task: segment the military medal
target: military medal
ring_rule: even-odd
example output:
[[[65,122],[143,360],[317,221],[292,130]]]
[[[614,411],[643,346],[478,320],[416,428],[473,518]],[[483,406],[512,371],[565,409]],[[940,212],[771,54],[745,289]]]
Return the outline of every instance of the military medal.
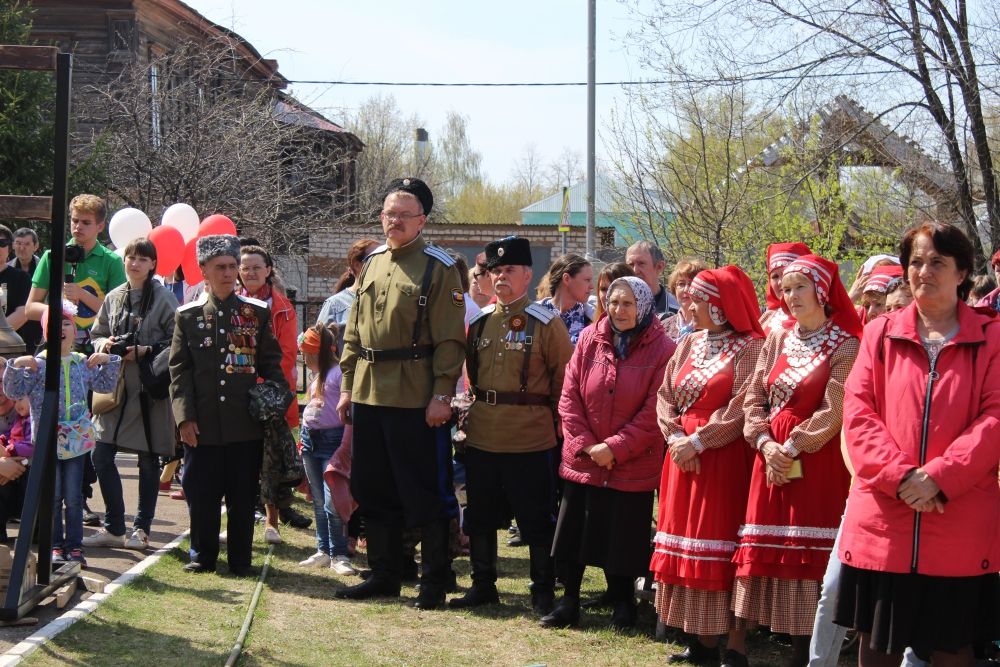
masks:
[[[242,315],[249,318],[253,316],[253,307],[249,304],[244,304],[241,309]]]
[[[211,346],[213,340],[209,337],[205,337],[203,341],[203,347],[207,347]]]
[[[512,331],[519,332],[524,330],[526,326],[526,320],[524,316],[519,314],[514,316],[510,318],[509,322],[510,330]]]

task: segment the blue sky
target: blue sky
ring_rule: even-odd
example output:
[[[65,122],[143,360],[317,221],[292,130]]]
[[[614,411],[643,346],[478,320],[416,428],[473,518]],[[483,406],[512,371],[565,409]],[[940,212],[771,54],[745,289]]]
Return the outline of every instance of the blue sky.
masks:
[[[510,0],[501,3],[478,0],[432,0],[421,3],[398,0],[285,0],[184,0],[212,21],[238,32],[267,57],[278,59],[282,75],[291,80],[462,81],[586,81],[586,0]],[[586,144],[586,88],[395,88],[313,85],[294,85],[290,92],[337,122],[366,98],[378,93],[393,93],[403,113],[422,116],[433,140],[449,109],[468,115],[472,145],[482,153],[484,170],[493,181],[504,182],[525,145],[534,143],[546,164],[568,147],[584,156]],[[625,8],[615,0],[597,1],[597,80],[622,80],[641,76],[622,47],[622,38],[632,22]],[[624,100],[619,88],[604,85],[597,90],[598,134],[614,103]],[[598,158],[603,154],[598,135]]]

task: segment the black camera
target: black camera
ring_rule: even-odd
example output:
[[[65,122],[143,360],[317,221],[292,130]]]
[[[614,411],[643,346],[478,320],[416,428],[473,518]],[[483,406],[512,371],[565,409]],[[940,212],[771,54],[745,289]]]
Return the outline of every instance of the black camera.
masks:
[[[127,347],[134,345],[134,332],[129,332],[120,336],[115,336],[111,338],[112,344],[109,349],[109,354],[112,354],[124,357],[127,352]]]
[[[81,246],[74,244],[67,244],[65,248],[65,254],[64,259],[66,263],[72,264],[76,264],[84,260],[85,252]]]

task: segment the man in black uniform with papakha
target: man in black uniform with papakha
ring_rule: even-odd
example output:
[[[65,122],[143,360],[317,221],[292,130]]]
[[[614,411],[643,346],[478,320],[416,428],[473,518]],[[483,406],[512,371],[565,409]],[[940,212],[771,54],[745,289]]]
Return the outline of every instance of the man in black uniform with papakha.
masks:
[[[455,261],[442,249],[427,242],[421,234],[434,201],[430,189],[418,178],[395,179],[388,187],[380,216],[387,243],[370,253],[358,278],[357,297],[345,327],[341,368],[343,372],[342,392],[337,409],[343,420],[354,420],[351,490],[364,520],[371,576],[360,584],[339,590],[335,596],[352,599],[399,595],[402,571],[402,527],[421,528],[422,577],[416,608],[433,609],[443,605],[450,567],[447,496],[451,483],[450,438],[440,437],[451,417],[451,399],[464,362],[464,294]]]
[[[212,235],[197,240],[197,257],[207,285],[202,297],[178,308],[169,359],[171,406],[185,447],[183,485],[189,508],[191,533],[190,562],[183,568],[189,572],[214,572],[219,551],[220,503],[224,497],[227,508],[227,559],[230,573],[240,576],[254,576],[251,564],[254,515],[263,450],[263,427],[248,411],[249,394],[260,378],[273,381],[286,391],[290,390],[280,367],[281,352],[272,330],[267,303],[234,293],[241,244],[236,236]]]

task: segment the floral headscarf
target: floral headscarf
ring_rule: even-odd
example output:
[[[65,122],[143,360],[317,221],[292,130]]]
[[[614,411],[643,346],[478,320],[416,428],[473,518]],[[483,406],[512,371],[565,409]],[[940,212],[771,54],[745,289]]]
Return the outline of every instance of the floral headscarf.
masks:
[[[654,316],[654,301],[652,293],[646,282],[636,276],[625,276],[616,279],[609,285],[605,295],[605,310],[607,311],[610,297],[616,287],[627,286],[634,296],[636,303],[636,324],[632,329],[625,331],[618,331],[610,317],[608,321],[614,334],[613,341],[616,357],[622,359],[627,356],[630,343],[650,325]]]

